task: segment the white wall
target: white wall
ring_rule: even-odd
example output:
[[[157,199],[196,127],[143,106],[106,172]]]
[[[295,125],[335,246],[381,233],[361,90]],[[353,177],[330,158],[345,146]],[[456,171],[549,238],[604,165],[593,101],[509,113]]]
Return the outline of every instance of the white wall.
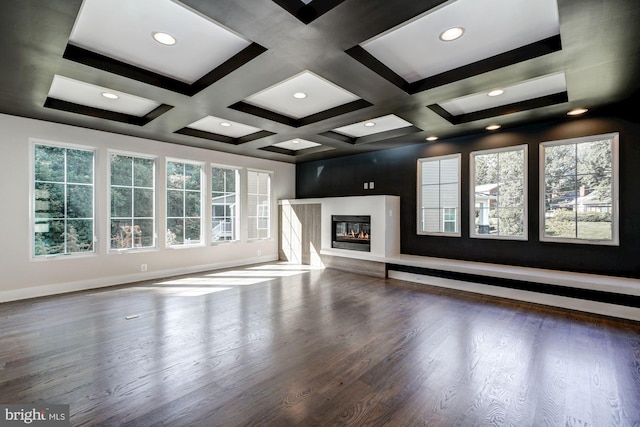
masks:
[[[0,237],[0,302],[18,299],[129,282],[203,270],[278,259],[277,200],[295,197],[295,165],[291,164],[190,147],[0,114]],[[165,248],[163,229],[165,221],[165,204],[163,172],[166,157],[263,170],[274,172],[272,184],[272,239],[248,242],[245,235],[240,242],[175,249]],[[54,257],[49,259],[33,259],[31,252],[31,216],[30,209],[32,140],[76,144],[96,148],[96,217],[97,253],[91,255]],[[158,160],[156,192],[158,249],[143,252],[109,253],[108,192],[107,174],[109,149],[157,156]],[[210,223],[210,208],[205,208],[205,224]],[[147,272],[141,272],[141,264],[147,264]],[[241,231],[246,230],[246,219],[242,222]]]

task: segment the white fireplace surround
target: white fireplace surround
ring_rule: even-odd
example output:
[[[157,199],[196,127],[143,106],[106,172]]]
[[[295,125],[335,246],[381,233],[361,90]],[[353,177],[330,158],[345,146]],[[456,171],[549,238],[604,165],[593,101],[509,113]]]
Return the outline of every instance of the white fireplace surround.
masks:
[[[309,199],[281,200],[279,205],[312,204],[321,204],[321,243],[320,254],[337,256],[383,262],[387,262],[389,258],[400,256],[400,200],[398,196],[381,195],[377,196],[361,196]],[[371,251],[367,252],[332,248],[332,234],[331,219],[333,215],[371,215]]]

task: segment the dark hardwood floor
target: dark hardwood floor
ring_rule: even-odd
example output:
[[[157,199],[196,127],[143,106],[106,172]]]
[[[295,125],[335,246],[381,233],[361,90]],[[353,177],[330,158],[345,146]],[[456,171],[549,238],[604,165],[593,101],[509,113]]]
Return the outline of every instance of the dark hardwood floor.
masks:
[[[0,304],[0,403],[70,404],[72,425],[183,426],[322,426],[345,425],[392,426],[640,426],[640,324],[436,288],[330,270],[311,270],[296,266],[270,264],[17,302]]]

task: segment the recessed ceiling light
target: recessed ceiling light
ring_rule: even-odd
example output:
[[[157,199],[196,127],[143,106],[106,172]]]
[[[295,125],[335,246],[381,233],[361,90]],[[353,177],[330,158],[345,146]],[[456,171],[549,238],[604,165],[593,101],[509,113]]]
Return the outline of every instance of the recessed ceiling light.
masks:
[[[485,128],[486,130],[490,130],[490,131],[499,129],[500,127],[501,129],[501,125],[495,124],[491,125],[490,125]]]
[[[176,38],[171,35],[167,33],[163,32],[153,32],[152,35],[155,41],[159,43],[164,45],[171,46],[176,44]]]
[[[426,138],[427,141],[432,142],[438,140],[438,137],[436,136],[430,136]]]
[[[459,38],[463,35],[464,31],[464,28],[460,27],[452,27],[442,32],[439,37],[441,41],[451,41],[455,40]]]
[[[101,95],[106,98],[108,99],[112,99],[114,100],[119,98],[119,96],[113,93],[109,92],[102,92]]]
[[[571,116],[575,116],[583,114],[587,112],[588,110],[585,108],[577,108],[568,112],[567,115]]]
[[[369,122],[364,123],[364,126],[367,127],[372,127],[376,125],[376,123],[371,121]]]
[[[297,99],[303,99],[307,97],[307,94],[303,92],[297,92],[293,94],[293,97]]]
[[[293,145],[294,144],[299,144],[300,142],[299,140],[295,139],[291,141]]]
[[[220,126],[225,127],[230,127],[231,125],[230,123],[226,122],[220,122]]]
[[[491,97],[499,96],[505,93],[503,89],[495,89],[491,91],[486,94]]]

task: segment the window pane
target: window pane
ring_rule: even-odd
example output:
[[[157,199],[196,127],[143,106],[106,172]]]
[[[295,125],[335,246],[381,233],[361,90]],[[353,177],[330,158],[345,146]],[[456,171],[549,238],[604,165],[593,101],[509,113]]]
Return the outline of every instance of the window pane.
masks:
[[[39,145],[35,145],[35,181],[64,182],[65,178],[65,149],[60,147],[52,147]]]
[[[168,217],[183,217],[184,213],[184,192],[175,190],[167,190],[167,213]]]
[[[185,189],[192,190],[200,190],[201,172],[200,166],[196,165],[189,164],[185,164]]]
[[[131,157],[112,154],[111,157],[111,185],[117,185],[128,186],[132,185],[132,159]]]
[[[617,226],[614,222],[614,170],[613,155],[615,136],[593,141],[569,141],[560,145],[554,144],[541,144],[544,151],[544,198],[545,206],[543,219],[544,225],[544,237],[555,239],[565,239],[613,242],[617,235]],[[560,152],[566,157],[560,157]]]
[[[52,255],[65,253],[65,224],[63,220],[45,221],[41,221],[37,220],[35,224],[35,239],[34,243],[36,256]]]
[[[67,199],[68,203],[67,210],[67,218],[93,218],[93,186],[85,185],[67,185]]]
[[[153,199],[154,193],[153,189],[148,189],[134,188],[134,216],[138,218],[142,217],[153,218]]]
[[[67,236],[66,241],[68,253],[88,252],[93,250],[93,238],[94,234],[93,229],[93,220],[69,220],[67,223]]]
[[[73,183],[85,183],[89,184],[93,183],[93,159],[94,153],[90,151],[72,150],[67,150],[67,181]]]
[[[180,218],[171,218],[167,220],[167,239],[166,243],[170,246],[184,243],[184,219]]]
[[[437,232],[441,231],[441,226],[442,222],[440,216],[442,210],[435,208],[437,209],[423,209],[423,231],[430,232]]]
[[[185,221],[185,242],[196,243],[200,242],[201,228],[201,222],[199,218],[187,218]]]
[[[198,192],[185,192],[185,212],[184,217],[200,217],[200,210],[201,206],[200,193]]]
[[[434,161],[427,163],[423,163],[422,168],[422,185],[438,185],[440,181],[440,162],[436,161]]]
[[[577,215],[577,237],[582,239],[601,240],[610,240],[612,237],[612,231],[611,214],[604,212],[591,211],[589,212],[579,212]]]
[[[498,183],[498,158],[497,154],[490,154],[486,155],[476,155],[474,159],[475,161],[475,181],[476,185],[494,184]]]
[[[154,227],[154,223],[153,219],[136,219],[135,224],[138,228],[140,242],[142,247],[152,247],[155,245],[155,241],[154,237],[155,233]]]
[[[172,162],[167,162],[167,188],[174,189],[184,189],[184,180],[185,182],[184,173],[184,164],[180,163]]]
[[[130,230],[132,226],[130,220],[111,220],[111,243],[110,247],[113,249],[124,249],[132,247],[132,240]]]
[[[35,215],[36,218],[64,218],[65,214],[65,184],[35,183],[35,201],[34,199]]]
[[[152,188],[154,185],[154,169],[155,161],[152,159],[134,158],[134,185],[138,187],[143,187]]]
[[[116,187],[111,189],[111,216],[117,218],[128,217],[132,217],[132,190],[129,188],[124,188]]]

